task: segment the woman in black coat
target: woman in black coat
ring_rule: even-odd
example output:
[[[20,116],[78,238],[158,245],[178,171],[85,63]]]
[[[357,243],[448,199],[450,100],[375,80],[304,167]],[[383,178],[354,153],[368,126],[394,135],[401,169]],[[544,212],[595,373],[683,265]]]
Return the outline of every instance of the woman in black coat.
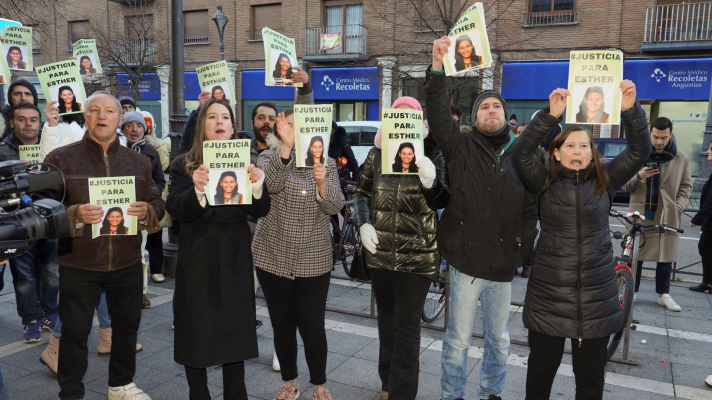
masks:
[[[202,149],[204,140],[225,140],[238,138],[232,112],[226,100],[208,100],[198,115],[193,146],[190,151],[175,160],[171,169],[172,183],[167,201],[167,209],[173,217],[184,222],[180,236],[175,297],[175,361],[185,366],[192,400],[211,399],[208,389],[206,368],[221,364],[223,368],[224,398],[246,400],[247,395],[244,383],[244,361],[259,356],[255,326],[254,284],[250,232],[246,216],[263,217],[269,212],[270,198],[263,185],[264,173],[250,164],[248,171],[252,185],[252,205],[208,207],[205,191],[209,171],[203,163]]]
[[[529,330],[530,350],[526,388],[527,400],[549,399],[552,384],[561,360],[566,338],[571,338],[577,400],[602,398],[609,337],[623,328],[623,321],[615,277],[615,265],[609,231],[608,215],[614,193],[643,167],[650,151],[650,140],[645,112],[636,100],[635,84],[626,79],[620,86],[622,92],[621,115],[627,138],[627,148],[608,164],[600,163],[591,132],[580,126],[567,127],[553,140],[550,150],[552,166],[545,168],[536,157],[536,149],[560,120],[570,93],[564,89],[556,89],[550,96],[550,108],[538,113],[512,147],[514,168],[522,182],[538,201],[541,227],[537,250],[528,284],[523,317],[525,327]]]
[[[695,216],[691,221],[690,227],[700,226],[701,232],[698,248],[702,259],[703,275],[702,283],[698,285],[688,288],[693,291],[702,292],[706,291],[712,295],[712,188],[710,183],[712,179],[708,179],[703,188],[700,200],[699,210]],[[707,151],[707,160],[712,162],[712,143]]]

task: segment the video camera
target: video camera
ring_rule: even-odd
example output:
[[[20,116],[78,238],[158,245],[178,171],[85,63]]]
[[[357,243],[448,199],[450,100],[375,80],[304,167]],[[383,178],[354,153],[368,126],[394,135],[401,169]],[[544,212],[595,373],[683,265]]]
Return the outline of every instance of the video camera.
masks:
[[[61,203],[51,199],[44,199],[33,202],[28,194],[65,185],[63,175],[60,171],[40,171],[32,168],[35,164],[26,164],[22,161],[6,161],[0,163],[0,207],[4,208],[5,212],[0,214],[0,259],[12,258],[22,254],[35,244],[37,240],[45,238],[52,239],[60,238],[69,236],[69,221],[64,207]]]

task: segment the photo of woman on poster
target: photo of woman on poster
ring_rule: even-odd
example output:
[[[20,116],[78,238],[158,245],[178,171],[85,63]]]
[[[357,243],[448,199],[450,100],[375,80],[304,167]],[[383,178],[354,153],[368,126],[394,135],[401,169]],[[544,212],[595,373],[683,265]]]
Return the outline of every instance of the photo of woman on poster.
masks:
[[[60,86],[58,92],[58,98],[59,114],[70,113],[79,111],[83,111],[82,110],[81,104],[77,102],[74,92],[70,86]]]
[[[129,228],[124,226],[124,215],[122,207],[112,207],[106,212],[100,231],[100,235],[129,235]]]
[[[279,53],[275,67],[273,71],[273,78],[275,79],[275,83],[283,85],[292,85],[292,63],[288,55],[284,53]]]
[[[455,68],[458,72],[475,67],[482,64],[482,60],[480,56],[477,55],[472,40],[469,35],[461,35],[456,39],[454,56],[455,60]]]
[[[324,144],[322,136],[313,136],[310,141],[306,154],[305,165],[309,167],[313,167],[317,162],[325,165],[324,148]]]
[[[23,53],[20,46],[11,46],[8,50],[6,57],[7,62],[9,68],[18,69],[27,69],[27,64],[23,60]]]
[[[85,55],[80,58],[79,67],[81,76],[82,75],[87,75],[96,74],[97,70],[93,67],[92,59],[91,61],[90,57]]]
[[[600,86],[591,86],[587,88],[579,107],[579,111],[576,115],[576,122],[583,123],[595,124],[610,123],[610,115],[604,112],[605,102],[605,97],[603,88]]]
[[[230,96],[226,95],[225,90],[219,85],[217,85],[212,88],[212,98],[215,99],[223,99],[227,101],[229,105],[230,103]]]
[[[218,205],[231,204],[243,204],[243,195],[238,192],[239,187],[237,178],[237,174],[233,171],[225,171],[221,174],[215,189],[214,204]]]
[[[418,173],[418,168],[416,165],[415,146],[410,142],[403,142],[399,146],[395,156],[394,162],[392,165],[392,172],[407,173]]]

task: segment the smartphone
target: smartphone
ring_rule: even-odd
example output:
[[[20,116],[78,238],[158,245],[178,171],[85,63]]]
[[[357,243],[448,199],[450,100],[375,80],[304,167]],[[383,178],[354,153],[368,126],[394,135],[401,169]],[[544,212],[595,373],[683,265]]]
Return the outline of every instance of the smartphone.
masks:
[[[659,164],[654,162],[650,162],[645,165],[653,169],[659,169]]]

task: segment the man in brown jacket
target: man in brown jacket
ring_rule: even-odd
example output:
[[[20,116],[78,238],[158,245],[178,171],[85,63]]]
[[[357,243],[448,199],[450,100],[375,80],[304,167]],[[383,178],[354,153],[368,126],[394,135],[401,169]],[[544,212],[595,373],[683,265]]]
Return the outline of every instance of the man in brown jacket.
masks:
[[[651,123],[650,130],[652,149],[646,166],[624,186],[623,190],[631,192],[629,212],[639,211],[646,219],[644,223],[657,224],[663,223],[678,228],[683,211],[688,203],[692,185],[692,180],[689,168],[690,161],[687,155],[677,148],[672,138],[673,124],[668,118],[660,117]],[[669,294],[672,265],[678,258],[680,234],[668,231],[664,233],[648,231],[645,238],[645,246],[640,249],[637,268],[635,292],[639,290],[643,261],[657,261],[656,280],[657,303],[672,311],[680,312],[681,308]]]
[[[148,396],[132,382],[136,367],[135,354],[137,335],[141,317],[142,295],[141,235],[101,236],[92,240],[91,225],[103,223],[103,207],[89,205],[88,178],[134,176],[136,201],[129,206],[126,214],[137,217],[139,230],[146,230],[150,233],[160,230],[159,220],[164,216],[165,204],[152,178],[152,170],[148,158],[120,144],[116,133],[122,118],[120,103],[108,93],[96,93],[86,100],[84,113],[87,129],[82,140],[54,150],[45,158],[45,162],[53,164],[66,175],[64,203],[70,222],[70,238],[61,239],[59,260],[60,294],[59,315],[63,323],[59,349],[58,378],[61,399],[83,399],[85,390],[82,381],[87,368],[87,341],[91,330],[93,313],[101,288],[105,289],[113,330],[108,382],[109,386],[108,396],[109,400],[151,400]]]

